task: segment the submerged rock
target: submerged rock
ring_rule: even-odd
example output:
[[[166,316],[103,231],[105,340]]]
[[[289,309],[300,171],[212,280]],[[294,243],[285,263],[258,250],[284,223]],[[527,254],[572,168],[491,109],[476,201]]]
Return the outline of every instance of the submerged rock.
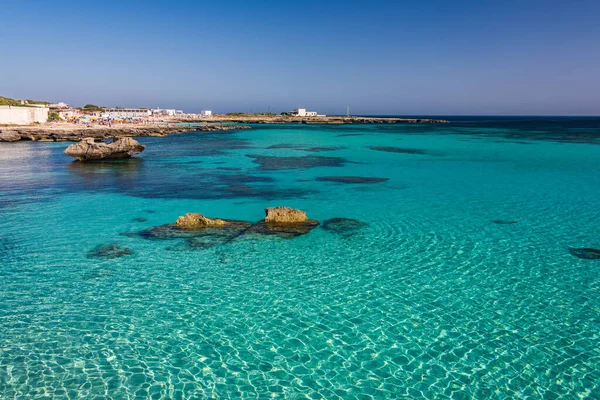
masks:
[[[13,142],[21,140],[21,138],[20,134],[15,131],[9,130],[0,130],[0,142]]]
[[[288,239],[303,235],[308,233],[319,225],[319,222],[315,220],[308,220],[303,222],[287,223],[271,223],[262,221],[252,226],[247,232],[248,234],[252,234],[276,236],[286,239]]]
[[[268,208],[265,209],[266,216],[264,220],[267,223],[296,223],[309,221],[305,212],[303,211],[283,206]]]
[[[592,260],[600,260],[600,249],[590,248],[569,248],[569,251],[572,255],[581,259]]]
[[[517,221],[509,220],[493,220],[490,222],[497,224],[506,225],[519,223]]]
[[[386,152],[399,153],[409,154],[422,155],[427,155],[428,153],[427,151],[420,149],[408,148],[404,148],[389,146],[368,146],[369,149]]]
[[[121,257],[133,254],[133,252],[130,248],[123,247],[116,243],[112,243],[108,244],[100,245],[89,251],[86,258],[91,258],[112,259]]]
[[[93,138],[83,138],[79,143],[70,145],[63,153],[75,158],[80,161],[84,161],[108,159],[119,159],[128,158],[133,155],[141,153],[146,147],[130,137],[117,138],[112,142],[107,144],[103,142],[96,143]]]
[[[134,218],[133,217],[132,222],[144,222],[148,221],[148,219],[143,217],[136,217],[138,218]]]
[[[175,226],[186,229],[195,229],[209,227],[219,226],[224,226],[227,222],[221,219],[213,219],[206,217],[201,214],[197,213],[188,213],[183,216],[178,217],[175,223]]]
[[[384,182],[389,180],[389,178],[370,177],[350,176],[325,176],[321,177],[317,177],[316,180],[319,181],[325,181],[341,183],[352,184],[368,184],[379,183]]]
[[[321,227],[325,230],[329,231],[333,233],[338,234],[344,237],[352,236],[356,234],[361,230],[369,224],[355,219],[343,218],[332,218],[324,221]]]

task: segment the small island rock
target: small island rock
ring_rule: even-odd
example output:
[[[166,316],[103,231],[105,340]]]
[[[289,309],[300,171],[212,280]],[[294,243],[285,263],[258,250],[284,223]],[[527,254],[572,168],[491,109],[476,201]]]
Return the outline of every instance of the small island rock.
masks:
[[[96,143],[93,138],[83,138],[79,143],[70,145],[63,153],[75,158],[80,161],[98,160],[107,159],[119,159],[128,158],[133,155],[141,153],[146,147],[130,137],[117,138],[112,142],[107,144],[102,142]]]
[[[307,222],[308,220],[305,212],[303,211],[283,206],[278,206],[280,207],[268,208],[265,209],[266,216],[263,222],[270,223],[275,223],[279,224],[286,223],[298,223]]]
[[[206,217],[199,213],[187,213],[183,216],[179,216],[174,225],[180,228],[191,229],[195,229],[209,227],[218,227],[227,224],[227,221],[218,218],[214,219]]]

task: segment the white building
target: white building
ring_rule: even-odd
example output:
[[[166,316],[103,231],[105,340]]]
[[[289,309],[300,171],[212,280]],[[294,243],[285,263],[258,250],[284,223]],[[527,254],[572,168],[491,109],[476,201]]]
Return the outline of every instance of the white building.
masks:
[[[0,106],[0,124],[20,124],[43,123],[48,121],[49,107],[35,107],[5,106]]]
[[[83,113],[81,111],[76,109],[69,108],[67,109],[63,109],[57,110],[58,114],[61,119],[67,119],[80,117]]]
[[[125,108],[106,108],[101,114],[101,118],[141,118],[150,116],[153,113],[147,109]]]
[[[182,110],[170,109],[161,109],[157,107],[156,109],[152,109],[151,111],[151,115],[156,116],[169,116],[182,115],[183,111]]]
[[[210,110],[202,110],[200,113],[201,116],[207,117],[211,117],[212,115],[212,111]]]
[[[60,103],[50,104],[47,106],[51,109],[66,109],[71,107],[67,104],[63,102],[58,102]]]
[[[303,108],[298,108],[300,109],[295,109],[290,111],[290,114],[293,116],[306,117],[314,117],[318,116],[317,112],[315,111],[307,111],[307,110]]]

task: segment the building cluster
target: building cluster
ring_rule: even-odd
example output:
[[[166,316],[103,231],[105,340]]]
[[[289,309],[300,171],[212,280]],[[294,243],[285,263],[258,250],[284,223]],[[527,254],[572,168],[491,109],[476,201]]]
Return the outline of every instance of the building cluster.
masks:
[[[163,118],[168,117],[185,116],[184,111],[175,109],[124,108],[118,107],[112,108],[100,107],[87,109],[85,108],[75,108],[63,102],[48,104],[29,104],[25,101],[21,101],[21,105],[14,105],[0,106],[0,124],[20,124],[43,123],[51,120],[55,120],[71,122],[111,122],[154,122],[159,121]],[[208,110],[203,110],[200,114],[196,114],[197,117],[212,117],[212,111]]]
[[[297,109],[292,110],[288,113],[292,116],[303,117],[324,117],[327,115],[319,114],[315,111],[307,111],[307,110],[303,108],[299,108]]]

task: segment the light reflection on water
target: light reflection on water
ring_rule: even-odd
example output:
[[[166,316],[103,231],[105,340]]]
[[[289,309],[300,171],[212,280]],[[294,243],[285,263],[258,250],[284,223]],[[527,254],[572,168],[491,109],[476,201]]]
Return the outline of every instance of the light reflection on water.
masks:
[[[514,122],[492,121],[473,126],[316,126],[262,127],[223,136],[190,133],[163,138],[140,138],[149,148],[140,158],[117,163],[77,164],[61,153],[66,143],[0,143],[0,397],[113,398],[293,397],[330,398],[513,398],[599,397],[600,261],[579,259],[568,252],[569,247],[600,247],[597,231],[600,191],[600,146],[594,145],[593,127],[587,130],[575,123],[574,132],[588,134],[584,144],[550,140],[546,125],[516,128]],[[352,218],[365,223],[353,235],[319,228],[292,240],[244,236],[217,246],[184,247],[182,240],[149,240],[122,234],[170,223],[185,212],[201,212],[209,216],[254,221],[262,219],[264,207],[283,204],[302,209],[315,219]],[[119,258],[87,258],[91,249],[114,242],[134,252]],[[287,157],[285,169],[264,170],[247,155]],[[294,161],[307,155],[344,158],[344,165],[334,167]],[[369,184],[321,179],[330,176],[384,178]],[[369,146],[425,149],[425,155],[371,150]],[[317,153],[305,150],[317,147],[331,149]]]

